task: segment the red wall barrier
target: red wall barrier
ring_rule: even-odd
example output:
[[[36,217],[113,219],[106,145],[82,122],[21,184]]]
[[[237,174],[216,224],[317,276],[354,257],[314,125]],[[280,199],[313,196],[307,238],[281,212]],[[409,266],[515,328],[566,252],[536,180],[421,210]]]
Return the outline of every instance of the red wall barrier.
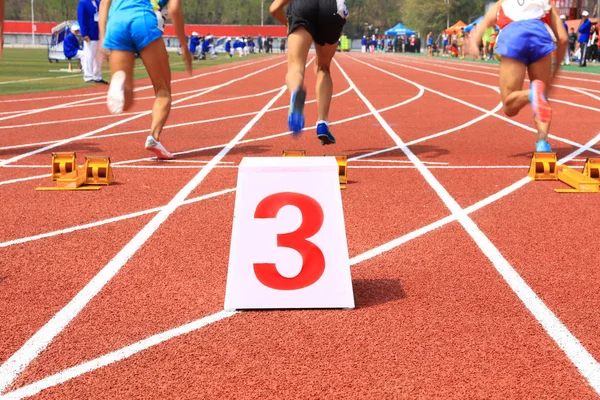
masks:
[[[210,34],[219,37],[231,36],[232,38],[249,35],[258,36],[259,34],[263,36],[282,37],[286,37],[286,27],[282,25],[256,26],[224,25],[186,25],[186,33],[189,37],[194,31],[202,35]],[[28,34],[32,32],[31,21],[5,21],[5,33],[11,33]],[[59,23],[51,22],[35,22],[35,33],[40,34],[51,34],[51,30]],[[165,36],[175,36],[175,32],[172,25],[166,25],[165,30]]]

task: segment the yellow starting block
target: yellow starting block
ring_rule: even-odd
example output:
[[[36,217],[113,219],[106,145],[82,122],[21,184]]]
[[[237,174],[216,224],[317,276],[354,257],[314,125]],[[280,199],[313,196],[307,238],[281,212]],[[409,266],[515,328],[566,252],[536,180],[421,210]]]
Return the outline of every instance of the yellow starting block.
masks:
[[[106,156],[97,156],[95,157],[86,157],[85,170],[86,172],[85,185],[110,185],[114,179],[111,164],[110,157]]]
[[[591,178],[600,180],[600,158],[588,158],[586,161],[584,168],[583,174]]]
[[[57,183],[55,187],[36,188],[37,191],[85,190],[99,190],[103,186],[111,184],[114,180],[110,158],[106,156],[86,157],[86,161],[84,166],[78,168],[75,153],[53,153],[52,158],[52,178]]]
[[[76,154],[73,152],[65,153],[52,153],[52,180],[56,181],[59,178],[66,175],[76,171],[77,167]]]
[[[583,173],[573,170],[573,169],[563,165],[559,165],[557,175],[558,180],[572,187],[572,189],[554,189],[558,193],[579,193],[600,192],[600,181],[599,181],[588,176]]]
[[[345,190],[348,182],[347,173],[347,156],[345,155],[325,155],[328,156],[333,156],[335,157],[338,164],[339,170],[339,176],[340,188]]]
[[[534,152],[531,162],[529,171],[528,176],[534,180],[539,181],[557,180],[557,158],[556,153]]]
[[[304,150],[283,150],[283,152],[282,156],[285,157],[302,157],[306,156],[306,151]]]

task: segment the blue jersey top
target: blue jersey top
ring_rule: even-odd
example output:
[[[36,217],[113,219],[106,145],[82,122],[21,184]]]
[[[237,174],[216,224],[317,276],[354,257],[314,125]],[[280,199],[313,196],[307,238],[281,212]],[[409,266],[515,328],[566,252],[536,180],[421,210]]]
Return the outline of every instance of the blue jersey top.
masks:
[[[578,30],[579,34],[580,32],[580,38],[579,36],[578,42],[582,43],[586,43],[590,40],[589,39],[591,28],[591,23],[589,19],[586,20],[586,21],[582,23]]]
[[[110,12],[133,11],[131,10],[138,9],[154,11],[159,11],[168,5],[168,0],[113,0],[110,8]]]
[[[99,27],[95,17],[98,15],[100,4],[100,0],[97,1],[93,0],[80,0],[78,5],[77,14],[77,20],[80,27],[81,37],[88,37],[92,41],[99,41]]]
[[[69,60],[76,55],[79,49],[80,51],[80,47],[79,42],[76,36],[71,32],[65,37],[63,45],[63,50],[65,55]]]

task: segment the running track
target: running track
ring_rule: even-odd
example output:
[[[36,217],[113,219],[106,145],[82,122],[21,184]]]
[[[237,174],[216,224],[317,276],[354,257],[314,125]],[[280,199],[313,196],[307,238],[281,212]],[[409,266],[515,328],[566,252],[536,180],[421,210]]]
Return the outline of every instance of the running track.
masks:
[[[135,109],[128,115],[108,116],[101,88],[0,98],[0,201],[4,207],[0,240],[0,398],[413,398],[598,398],[600,394],[600,270],[598,266],[598,196],[587,194],[558,195],[558,182],[531,182],[526,176],[535,140],[528,108],[512,121],[503,115],[497,91],[497,67],[391,55],[349,54],[338,54],[333,72],[335,86],[331,118],[338,145],[322,148],[310,127],[298,142],[285,132],[288,97],[281,89],[286,66],[281,56],[199,71],[174,83],[175,105],[162,141],[178,157],[172,162],[154,162],[143,147],[150,119],[151,91],[140,81]],[[343,196],[356,306],[354,311],[284,311],[226,313],[223,308],[237,169],[242,157],[280,156],[283,148],[305,148],[309,155],[348,154],[350,183]],[[551,143],[563,162],[580,169],[586,157],[599,155],[600,80],[597,75],[563,73],[550,96],[555,107]],[[84,155],[111,155],[118,183],[97,192],[35,192],[35,187],[52,185],[48,177],[51,151],[76,151],[81,162]],[[306,105],[307,122],[316,120],[315,101]],[[308,67],[309,100],[314,100],[314,75]]]

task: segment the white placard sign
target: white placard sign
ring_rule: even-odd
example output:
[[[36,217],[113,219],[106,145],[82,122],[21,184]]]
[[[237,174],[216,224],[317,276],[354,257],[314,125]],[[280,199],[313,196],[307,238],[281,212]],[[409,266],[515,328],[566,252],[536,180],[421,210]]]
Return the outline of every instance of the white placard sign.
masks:
[[[232,236],[225,300],[225,310],[250,309],[339,308],[354,308],[354,301],[337,163],[335,157],[257,157],[243,159],[239,167]]]

